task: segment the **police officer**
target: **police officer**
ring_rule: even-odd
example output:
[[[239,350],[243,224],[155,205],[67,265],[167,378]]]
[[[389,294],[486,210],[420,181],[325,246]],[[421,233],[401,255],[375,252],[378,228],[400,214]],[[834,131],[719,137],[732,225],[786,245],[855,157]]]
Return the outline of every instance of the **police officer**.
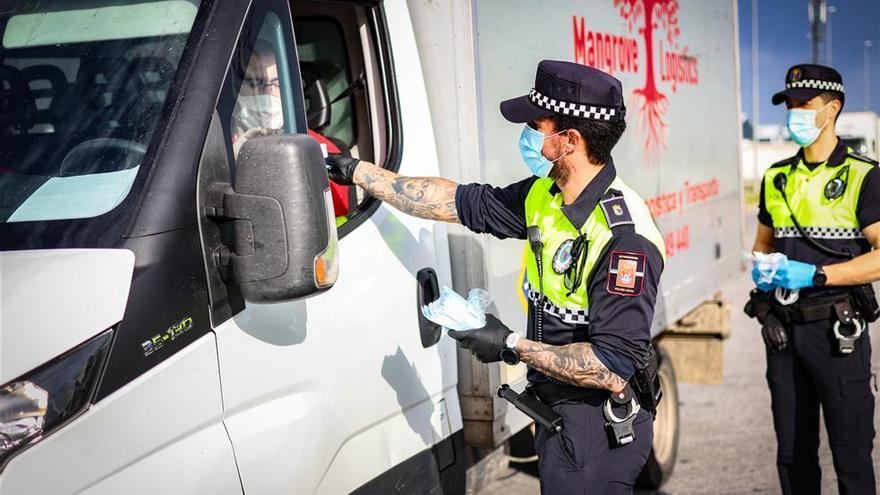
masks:
[[[844,103],[844,89],[840,73],[826,66],[803,64],[788,69],[784,90],[773,96],[773,104],[785,103],[788,109],[787,123],[792,139],[802,147],[796,155],[770,166],[763,178],[754,251],[767,253],[780,252],[788,258],[772,273],[770,265],[752,270],[759,290],[754,291],[746,312],[760,320],[767,349],[767,376],[778,445],[777,466],[783,493],[807,494],[820,492],[821,472],[818,460],[820,403],[823,411],[840,494],[873,494],[876,490],[872,458],[874,405],[871,380],[871,344],[866,325],[877,317],[876,301],[870,283],[880,279],[880,252],[871,249],[880,247],[880,177],[875,160],[855,154],[835,135],[835,123]]]
[[[652,381],[656,365],[650,343],[650,330],[659,279],[665,260],[664,244],[643,200],[618,177],[610,152],[625,130],[625,109],[620,81],[599,70],[574,63],[544,60],[537,67],[534,87],[527,95],[501,102],[501,113],[508,121],[523,125],[518,148],[531,176],[506,187],[477,184],[459,185],[441,178],[406,178],[368,163],[340,156],[328,157],[328,168],[334,181],[358,184],[373,195],[407,213],[430,219],[460,223],[474,232],[505,238],[527,239],[528,263],[523,289],[530,301],[527,337],[512,331],[490,314],[484,328],[449,333],[485,364],[503,359],[511,365],[521,360],[528,365],[529,391],[558,412],[564,420],[564,429],[556,434],[539,425],[536,436],[542,494],[629,493],[651,450],[653,431],[651,410],[656,396],[629,383]],[[626,436],[610,427],[609,411],[635,435]]]

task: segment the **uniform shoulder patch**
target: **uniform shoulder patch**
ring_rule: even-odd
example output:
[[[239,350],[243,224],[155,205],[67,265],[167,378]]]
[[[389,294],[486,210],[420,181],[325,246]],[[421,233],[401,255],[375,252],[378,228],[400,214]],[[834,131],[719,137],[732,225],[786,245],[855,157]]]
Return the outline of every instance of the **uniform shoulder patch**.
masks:
[[[848,156],[861,161],[872,164],[872,165],[876,166],[878,165],[878,161],[870,157],[866,156],[853,152],[848,152]]]
[[[615,250],[610,252],[610,259],[607,284],[607,291],[610,293],[625,296],[637,296],[641,294],[644,284],[645,272],[647,265],[647,256],[645,252],[629,251],[621,251]]]
[[[634,224],[632,217],[622,194],[618,191],[612,190],[601,199],[599,203],[604,215],[609,228],[613,228],[623,225],[629,225]]]

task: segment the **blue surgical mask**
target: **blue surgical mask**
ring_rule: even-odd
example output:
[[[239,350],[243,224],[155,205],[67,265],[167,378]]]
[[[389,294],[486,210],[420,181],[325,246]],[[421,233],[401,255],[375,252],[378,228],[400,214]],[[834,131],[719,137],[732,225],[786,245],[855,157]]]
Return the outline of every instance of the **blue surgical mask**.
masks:
[[[533,175],[543,178],[547,177],[554,164],[560,159],[567,154],[567,152],[552,161],[544,157],[542,153],[543,144],[545,138],[557,135],[565,131],[558,132],[547,136],[526,124],[519,139],[519,145],[521,157]]]
[[[807,147],[814,143],[827,122],[820,128],[815,125],[816,114],[821,110],[827,107],[830,103],[817,110],[805,109],[797,108],[789,110],[787,116],[787,126],[791,136],[792,140],[802,147]]]

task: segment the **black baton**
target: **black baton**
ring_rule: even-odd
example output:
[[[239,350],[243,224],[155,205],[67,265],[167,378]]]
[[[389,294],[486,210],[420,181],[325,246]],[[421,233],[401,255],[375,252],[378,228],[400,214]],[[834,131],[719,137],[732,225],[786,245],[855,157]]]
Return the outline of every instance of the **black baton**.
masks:
[[[527,391],[519,394],[512,389],[507,384],[503,384],[498,390],[498,396],[508,401],[517,409],[521,411],[536,422],[549,430],[553,432],[560,432],[564,427],[563,418],[549,406],[538,400],[535,395]]]

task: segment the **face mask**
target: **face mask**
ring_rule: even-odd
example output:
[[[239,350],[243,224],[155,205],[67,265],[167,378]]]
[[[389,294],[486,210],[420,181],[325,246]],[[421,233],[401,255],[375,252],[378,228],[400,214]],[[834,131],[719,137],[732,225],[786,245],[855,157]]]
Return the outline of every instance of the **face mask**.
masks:
[[[816,113],[828,107],[829,103],[818,110],[802,109],[797,108],[788,110],[787,121],[787,126],[793,140],[799,145],[806,148],[816,141],[822,129],[827,125],[827,119],[821,128],[817,128],[815,124]]]
[[[248,129],[258,128],[279,129],[283,126],[283,116],[281,98],[273,95],[243,95],[238,97],[238,120],[243,128]]]
[[[543,178],[547,177],[554,164],[569,152],[564,153],[560,156],[552,161],[547,160],[542,153],[543,144],[546,137],[552,137],[566,131],[562,131],[546,136],[541,132],[532,128],[526,123],[519,139],[519,146],[521,157],[533,175]]]

